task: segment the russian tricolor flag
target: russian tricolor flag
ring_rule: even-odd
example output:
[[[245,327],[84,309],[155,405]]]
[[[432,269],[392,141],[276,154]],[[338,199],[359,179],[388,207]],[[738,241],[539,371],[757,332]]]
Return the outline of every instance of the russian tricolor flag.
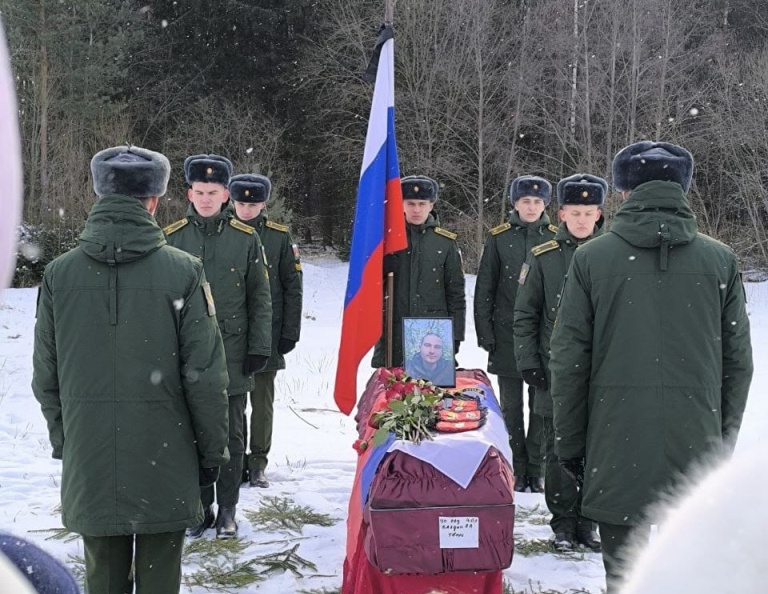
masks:
[[[343,413],[351,414],[357,399],[357,370],[361,360],[382,335],[383,301],[383,255],[407,248],[394,123],[394,44],[391,26],[384,26],[380,32],[373,58],[380,52],[363,159],[352,238],[349,273],[346,293],[334,394],[336,404]]]

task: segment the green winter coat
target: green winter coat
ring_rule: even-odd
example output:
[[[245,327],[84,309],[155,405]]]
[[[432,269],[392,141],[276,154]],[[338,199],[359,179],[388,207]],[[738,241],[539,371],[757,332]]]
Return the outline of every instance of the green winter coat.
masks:
[[[197,468],[219,466],[227,463],[228,411],[226,362],[220,332],[208,311],[203,289],[205,276],[201,262],[166,244],[162,231],[140,201],[122,196],[106,196],[93,206],[78,246],[47,265],[39,292],[33,361],[33,391],[47,420],[54,457],[63,460],[61,495],[63,525],[71,531],[92,536],[142,534],[180,531],[202,521]]]
[[[632,525],[642,521],[644,511],[693,462],[724,443],[732,448],[740,427],[753,371],[749,324],[736,256],[730,248],[697,231],[696,220],[678,183],[655,181],[640,185],[619,208],[610,232],[587,243],[574,254],[551,342],[551,370],[557,455],[566,458],[586,457],[586,474],[583,492],[583,516],[613,524]]]
[[[561,223],[553,240],[539,245],[533,248],[520,275],[519,286],[515,303],[514,324],[515,356],[518,369],[522,370],[539,368],[544,369],[549,382],[549,354],[551,335],[554,325],[559,302],[569,265],[576,249],[587,241],[603,233],[603,219],[601,218],[592,235],[585,239],[579,240],[571,235],[565,223]],[[552,400],[549,391],[537,388],[533,413],[552,418]]]
[[[230,381],[228,389],[229,396],[242,394],[253,389],[253,377],[244,375],[242,368],[246,354],[270,356],[272,351],[271,321],[272,317],[271,296],[267,268],[264,263],[263,248],[258,235],[252,227],[237,220],[230,208],[224,208],[220,214],[209,218],[200,217],[191,204],[186,217],[164,228],[168,243],[201,259],[215,300],[217,318],[224,343]]]
[[[518,288],[518,280],[521,268],[532,248],[553,238],[557,230],[545,212],[537,222],[529,224],[520,220],[517,211],[513,211],[508,222],[494,228],[486,240],[477,276],[474,300],[474,312],[476,332],[479,346],[489,351],[488,371],[497,375],[519,378],[520,374],[515,362],[515,348],[513,326],[515,301]]]
[[[430,318],[453,317],[453,341],[464,341],[466,306],[464,289],[465,283],[460,254],[456,241],[456,235],[439,227],[437,219],[431,214],[423,225],[406,224],[408,248],[396,254],[398,262],[394,285],[393,324],[393,365],[400,368],[403,364],[402,321],[403,317],[425,317]],[[386,346],[382,337],[375,347],[372,363],[373,367],[385,367]]]
[[[302,309],[302,271],[297,248],[291,238],[288,228],[268,220],[266,213],[262,214],[246,223],[257,230],[265,250],[270,282],[272,309],[272,353],[264,372],[285,369],[285,358],[277,352],[278,339],[283,338],[298,342],[300,336]]]

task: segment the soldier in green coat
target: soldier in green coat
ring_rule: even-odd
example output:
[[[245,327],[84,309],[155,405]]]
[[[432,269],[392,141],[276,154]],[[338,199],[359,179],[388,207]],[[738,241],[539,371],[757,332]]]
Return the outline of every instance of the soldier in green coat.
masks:
[[[187,194],[190,204],[186,217],[164,228],[169,243],[201,259],[216,302],[216,315],[224,342],[229,376],[229,440],[230,462],[223,468],[214,493],[213,487],[203,489],[201,495],[205,513],[203,521],[187,533],[192,537],[198,537],[215,522],[217,538],[234,538],[237,534],[236,511],[242,474],[244,453],[243,418],[246,405],[246,393],[254,388],[254,374],[264,370],[272,353],[272,313],[269,281],[262,244],[254,228],[239,221],[227,206],[229,195],[227,188],[232,169],[230,161],[217,155],[196,155],[187,158],[184,165],[185,177],[190,187]],[[218,513],[214,519],[212,506],[215,498],[218,502]]]
[[[478,270],[474,301],[474,313],[478,345],[489,353],[488,371],[498,375],[501,406],[512,449],[516,491],[544,492],[541,448],[542,418],[534,412],[535,388],[528,387],[529,424],[527,438],[525,428],[523,393],[523,380],[515,362],[515,345],[513,329],[514,307],[520,270],[532,248],[553,238],[557,229],[544,211],[551,199],[551,184],[544,178],[526,175],[516,178],[510,186],[509,199],[513,208],[509,221],[492,229],[486,241]]]
[[[268,177],[255,174],[242,174],[231,177],[229,184],[230,195],[237,218],[255,228],[264,246],[269,273],[272,305],[272,353],[265,369],[253,375],[255,386],[251,392],[250,455],[245,456],[244,481],[255,487],[266,488],[270,485],[264,473],[272,443],[274,392],[274,384],[277,371],[285,368],[285,355],[293,350],[300,337],[302,306],[302,273],[298,248],[291,238],[288,227],[269,220],[264,210],[270,198],[272,184]],[[248,443],[248,422],[244,418],[244,437]]]
[[[554,533],[554,548],[561,553],[571,551],[577,542],[594,551],[600,551],[600,544],[593,522],[581,515],[581,504],[578,486],[570,476],[563,472],[554,453],[554,433],[552,419],[552,400],[549,391],[549,360],[550,340],[565,279],[572,256],[578,247],[602,232],[602,208],[608,189],[608,183],[601,178],[587,174],[576,174],[560,181],[557,186],[560,224],[554,239],[533,248],[520,273],[518,290],[515,304],[514,327],[517,366],[535,387],[534,412],[543,418],[543,454],[545,469],[545,499],[552,516],[550,525]]]
[[[717,450],[733,448],[739,431],[753,371],[749,324],[737,259],[731,249],[700,232],[686,196],[692,179],[693,159],[687,149],[671,144],[644,141],[630,145],[617,154],[613,163],[613,184],[624,198],[609,232],[580,247],[573,256],[551,342],[551,388],[556,437],[555,452],[565,470],[583,482],[582,515],[598,521],[609,593],[617,592],[622,572],[620,560],[630,532],[646,537],[654,520],[653,504],[698,462]]]
[[[145,149],[122,146],[98,152],[91,162],[95,191],[101,198],[91,209],[78,247],[52,261],[46,268],[39,294],[35,332],[32,388],[47,421],[54,458],[62,460],[61,508],[64,527],[83,536],[86,590],[91,593],[122,594],[133,591],[134,580],[146,594],[179,593],[184,530],[199,523],[203,517],[198,485],[212,484],[227,459],[228,411],[226,388],[228,382],[224,349],[202,263],[185,252],[169,246],[153,215],[167,185],[171,167],[163,155]]]
[[[459,352],[460,343],[464,340],[466,311],[465,282],[461,259],[456,240],[456,234],[439,227],[437,219],[432,213],[438,194],[438,183],[427,176],[408,176],[401,180],[408,246],[405,250],[386,256],[384,260],[384,274],[394,273],[393,334],[393,367],[402,367],[404,363],[402,318],[406,317],[447,318],[453,318],[454,355]],[[372,362],[373,368],[386,366],[386,345],[383,337],[375,346]]]

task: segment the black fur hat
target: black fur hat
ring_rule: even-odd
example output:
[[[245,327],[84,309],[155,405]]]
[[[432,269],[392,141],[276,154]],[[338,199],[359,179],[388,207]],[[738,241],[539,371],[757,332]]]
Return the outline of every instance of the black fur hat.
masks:
[[[438,199],[439,186],[435,180],[426,176],[421,176],[415,175],[406,177],[401,179],[401,187],[404,200],[428,200],[433,203]]]
[[[513,204],[519,199],[525,196],[529,196],[541,198],[546,206],[550,203],[552,194],[552,185],[545,179],[540,177],[529,175],[523,175],[514,179],[510,186],[509,195],[510,202]]]
[[[641,184],[652,180],[674,182],[679,184],[686,194],[689,190],[692,178],[694,163],[691,153],[684,148],[670,143],[662,142],[641,141],[630,145],[621,150],[614,158],[612,167],[613,183],[617,191],[631,191]]]
[[[138,198],[144,198],[152,196],[163,196],[166,192],[170,174],[170,163],[164,155],[144,148],[125,145],[105,149],[97,153],[91,160],[94,192],[99,196],[118,194]]]
[[[268,177],[256,174],[240,174],[234,176],[230,179],[228,188],[230,193],[230,198],[235,201],[246,203],[259,203],[268,201],[271,193],[271,182]]]
[[[559,181],[557,185],[557,197],[559,205],[590,205],[603,206],[608,190],[608,183],[602,178],[588,174],[575,174]]]
[[[232,174],[232,164],[229,159],[218,155],[213,155],[202,154],[188,157],[184,163],[184,171],[187,184],[191,186],[195,182],[217,183],[226,187]]]

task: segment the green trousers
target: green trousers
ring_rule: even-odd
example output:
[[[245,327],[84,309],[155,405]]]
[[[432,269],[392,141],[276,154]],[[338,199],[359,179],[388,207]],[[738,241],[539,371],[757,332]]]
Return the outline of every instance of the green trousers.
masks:
[[[185,534],[184,530],[166,533],[97,537],[83,535],[85,564],[85,594],[133,594],[135,585],[135,594],[176,594],[180,593],[181,577],[181,563]]]
[[[254,389],[250,394],[251,405],[250,434],[250,442],[248,438],[248,423],[244,416],[244,427],[245,441],[249,442],[250,454],[246,456],[246,465],[250,472],[264,471],[268,463],[268,456],[271,449],[273,432],[275,381],[277,371],[268,371],[254,374],[255,385]]]
[[[528,431],[526,436],[525,425],[523,391],[523,379],[504,376],[498,376],[498,380],[502,413],[508,434],[512,451],[514,472],[515,476],[542,477],[542,452],[541,447],[543,418],[539,415],[533,413],[533,405],[535,390],[529,387],[528,393],[529,423]]]
[[[602,554],[606,577],[607,594],[618,594],[621,588],[625,569],[631,561],[628,557],[627,546],[630,542],[634,543],[643,540],[648,541],[650,530],[650,525],[646,524],[631,526],[610,524],[603,522],[599,522],[599,529],[602,545]]]
[[[243,456],[245,451],[243,431],[243,420],[246,403],[246,394],[229,395],[229,428],[228,447],[230,455],[230,461],[220,469],[220,477],[214,486],[201,488],[201,501],[204,507],[210,507],[215,500],[220,507],[233,507],[239,502],[239,490],[241,482],[243,469]]]
[[[550,524],[554,533],[566,532],[573,533],[583,533],[595,530],[595,524],[581,515],[581,494],[575,481],[562,470],[554,453],[555,436],[552,417],[542,417],[543,423],[543,447],[545,470],[545,500],[552,517]]]

